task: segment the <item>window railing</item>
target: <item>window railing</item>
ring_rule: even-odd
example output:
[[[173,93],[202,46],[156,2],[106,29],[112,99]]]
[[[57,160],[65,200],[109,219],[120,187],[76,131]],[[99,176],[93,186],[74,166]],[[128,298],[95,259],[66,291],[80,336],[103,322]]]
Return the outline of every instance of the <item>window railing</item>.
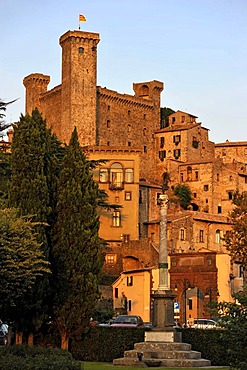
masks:
[[[124,188],[124,183],[122,182],[110,182],[109,187],[110,190],[123,190]]]

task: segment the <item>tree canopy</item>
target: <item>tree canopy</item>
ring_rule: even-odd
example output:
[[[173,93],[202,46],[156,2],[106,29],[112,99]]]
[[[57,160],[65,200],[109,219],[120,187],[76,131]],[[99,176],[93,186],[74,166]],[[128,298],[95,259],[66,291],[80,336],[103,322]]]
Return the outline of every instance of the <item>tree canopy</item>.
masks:
[[[53,270],[52,282],[54,290],[54,317],[60,333],[61,339],[61,347],[68,349],[68,339],[74,335],[81,335],[84,327],[88,325],[96,303],[99,296],[98,287],[98,279],[100,275],[103,262],[101,250],[102,242],[98,235],[99,225],[99,218],[97,214],[98,198],[99,193],[98,184],[93,180],[89,161],[87,161],[79,144],[76,128],[73,132],[69,145],[66,149],[58,185],[58,198],[56,210],[57,218],[53,230],[52,262]]]
[[[29,217],[19,217],[16,209],[9,209],[0,210],[0,273],[1,289],[0,312],[1,319],[16,320],[26,305],[26,297],[28,292],[34,285],[37,278],[45,273],[50,273],[49,264],[46,259],[42,250],[41,244],[37,242],[36,233],[35,229],[36,225]]]
[[[186,210],[188,207],[191,201],[192,197],[192,195],[190,187],[186,184],[179,184],[175,186],[174,190],[174,194],[178,197],[180,206],[184,209]]]
[[[232,225],[232,228],[225,236],[226,247],[235,262],[241,263],[243,267],[244,279],[244,286],[246,290],[247,280],[246,268],[247,266],[247,192],[241,193],[237,192],[234,194],[233,201],[234,209],[230,212],[229,216],[229,220]]]

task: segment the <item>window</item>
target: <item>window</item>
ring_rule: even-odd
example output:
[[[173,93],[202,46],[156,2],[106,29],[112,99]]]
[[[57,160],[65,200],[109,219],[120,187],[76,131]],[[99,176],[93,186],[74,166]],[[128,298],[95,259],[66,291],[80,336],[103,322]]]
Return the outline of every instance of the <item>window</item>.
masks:
[[[108,182],[108,169],[104,168],[101,168],[99,171],[99,180],[101,183],[105,183]]]
[[[207,205],[208,203],[208,199],[206,197],[205,202]]]
[[[175,123],[176,119],[175,117],[172,117],[172,123]]]
[[[164,146],[164,141],[165,143],[164,137],[160,137],[160,148],[163,148]]]
[[[112,226],[115,227],[120,227],[121,225],[121,216],[120,211],[114,211],[112,217]]]
[[[199,242],[204,242],[204,232],[205,231],[201,230],[199,232]]]
[[[185,116],[181,116],[181,122],[184,123],[185,121]]]
[[[193,308],[193,301],[194,300],[190,299],[188,301],[189,310],[192,310]]]
[[[131,125],[129,124],[127,128],[127,131],[130,132],[131,132]]]
[[[174,158],[177,159],[180,157],[180,149],[175,149],[174,152]]]
[[[143,128],[143,136],[146,136],[147,130],[146,128]]]
[[[119,296],[118,292],[118,288],[115,288],[114,293],[115,298],[118,298]]]
[[[220,178],[219,174],[216,175],[217,181],[218,183],[220,179]]]
[[[162,162],[164,159],[165,157],[166,159],[166,151],[164,150],[160,151],[159,152],[159,158]]]
[[[128,183],[133,183],[134,181],[134,172],[132,168],[127,168],[125,171],[125,182]]]
[[[144,113],[143,118],[146,119],[146,114],[145,115]]]
[[[187,181],[191,181],[192,179],[192,168],[193,167],[189,166],[187,168]]]
[[[222,149],[222,156],[226,156],[226,149]]]
[[[147,146],[145,144],[143,149],[144,153],[147,153]]]
[[[193,193],[193,197],[196,198],[197,197],[197,193]]]
[[[181,241],[185,240],[185,231],[182,227],[182,229],[180,229],[180,239]]]
[[[79,47],[78,50],[79,54],[83,54],[84,50],[84,48],[83,47]]]
[[[132,114],[131,113],[130,109],[129,111],[128,109],[128,115]]]
[[[115,203],[119,203],[119,197],[117,195],[115,198]]]
[[[231,200],[233,199],[233,193],[234,192],[230,191],[228,193],[228,199]]]
[[[174,135],[173,138],[173,143],[175,143],[175,145],[179,144],[181,140],[181,135]]]
[[[131,201],[132,197],[132,192],[130,191],[125,191],[125,201]]]
[[[108,110],[109,112],[110,110],[110,106],[109,104],[107,108]]]
[[[180,182],[183,182],[184,180],[184,174],[182,172],[180,175]]]
[[[114,190],[115,189],[122,189],[123,187],[123,169],[121,164],[119,163],[113,163],[110,170],[110,188]]]
[[[130,299],[128,302],[128,311],[131,311],[132,309],[132,303]]]
[[[220,242],[220,231],[218,228],[216,231],[216,243],[219,244]]]
[[[195,180],[198,181],[199,179],[199,172],[197,171],[195,171]]]
[[[129,140],[128,142],[128,147],[130,147],[131,146],[131,142]]]
[[[159,200],[161,193],[156,193],[156,205],[159,205],[160,200],[159,202]]]
[[[107,120],[107,125],[106,123],[108,129],[109,127],[110,129],[110,120]]]
[[[114,254],[106,254],[105,259],[106,263],[109,264],[115,264],[116,262],[116,255]]]
[[[128,243],[130,240],[130,234],[123,234],[122,239],[124,243]]]
[[[133,286],[133,276],[127,276],[127,286]]]
[[[208,191],[209,190],[209,186],[208,185],[204,185],[204,189],[203,187],[204,191]]]
[[[221,214],[222,212],[222,208],[220,204],[218,206],[218,214]]]
[[[107,142],[107,146],[110,146],[110,142],[108,140]]]
[[[139,190],[139,204],[142,204],[143,202],[142,190]]]

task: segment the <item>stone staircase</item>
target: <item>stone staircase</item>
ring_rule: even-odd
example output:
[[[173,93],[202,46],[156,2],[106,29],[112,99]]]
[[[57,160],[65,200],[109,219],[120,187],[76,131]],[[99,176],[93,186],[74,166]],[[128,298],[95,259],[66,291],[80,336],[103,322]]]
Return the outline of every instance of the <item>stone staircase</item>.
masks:
[[[148,367],[210,367],[211,365],[210,360],[202,359],[200,352],[192,351],[191,349],[191,345],[187,343],[169,342],[143,342],[141,343],[136,343],[133,350],[125,351],[123,358],[113,359],[113,365],[115,366],[119,365],[123,366]]]

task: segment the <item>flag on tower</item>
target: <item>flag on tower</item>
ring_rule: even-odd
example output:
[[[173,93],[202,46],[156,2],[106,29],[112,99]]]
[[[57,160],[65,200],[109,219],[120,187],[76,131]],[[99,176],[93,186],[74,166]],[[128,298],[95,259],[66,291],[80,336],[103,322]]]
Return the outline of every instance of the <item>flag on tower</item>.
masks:
[[[86,19],[84,15],[80,14],[79,15],[79,22],[86,22]]]

